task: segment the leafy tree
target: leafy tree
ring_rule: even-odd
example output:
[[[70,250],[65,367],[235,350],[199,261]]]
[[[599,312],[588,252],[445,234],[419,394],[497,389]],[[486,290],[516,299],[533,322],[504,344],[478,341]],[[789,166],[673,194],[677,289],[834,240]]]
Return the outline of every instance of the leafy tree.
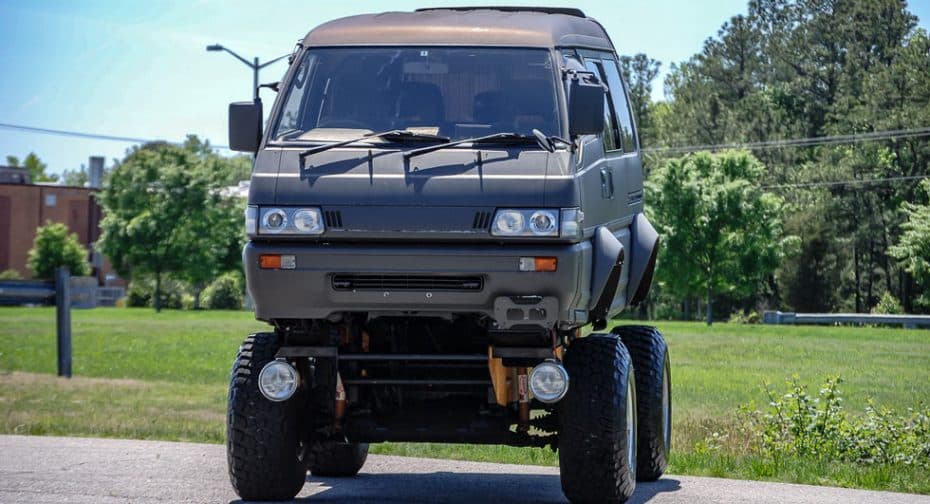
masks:
[[[785,258],[777,277],[780,285],[782,298],[792,311],[807,313],[826,313],[835,310],[839,303],[836,287],[840,282],[840,276],[846,258],[843,249],[839,244],[831,225],[822,218],[827,212],[824,204],[812,204],[808,207],[795,209],[785,221],[785,231],[800,238],[800,247],[796,253]]]
[[[664,89],[669,101],[651,105],[655,144],[671,146],[767,141],[925,127],[930,108],[930,41],[925,30],[915,29],[916,19],[901,0],[873,0],[866,2],[838,0],[752,0],[745,15],[733,16],[690,60],[672,66]],[[888,141],[762,149],[753,151],[768,168],[757,183],[779,186],[794,215],[811,216],[793,220],[791,232],[804,238],[798,254],[785,259],[773,290],[791,305],[839,308],[867,312],[889,291],[906,309],[910,311],[914,292],[926,290],[927,284],[905,269],[887,252],[902,232],[901,203],[915,200],[917,183],[908,179],[879,184],[855,183],[819,186],[821,182],[909,177],[924,174],[930,163],[930,141],[925,137],[909,137]],[[650,165],[662,162],[651,155]]]
[[[643,53],[639,53],[632,56],[621,56],[619,61],[622,74],[629,88],[630,102],[641,138],[644,144],[650,144],[652,139],[653,122],[651,116],[651,102],[652,84],[659,72],[661,63]]]
[[[783,200],[779,196],[762,190],[757,183],[766,168],[748,152],[731,152],[718,154],[700,153],[666,161],[654,172],[649,187],[653,216],[665,240],[657,270],[662,286],[683,299],[702,294],[706,295],[707,323],[712,324],[714,295],[718,292],[746,296],[755,294],[764,279],[773,274],[787,245],[794,241],[783,238],[782,223]]]
[[[201,176],[208,180],[211,190],[207,198],[208,210],[200,223],[201,227],[195,234],[194,253],[178,276],[191,284],[194,300],[193,305],[194,309],[199,309],[201,304],[201,295],[205,287],[222,273],[228,271],[241,270],[241,251],[245,241],[244,230],[242,224],[246,201],[221,195],[221,190],[227,186],[234,185],[240,180],[249,178],[251,167],[251,160],[246,156],[237,156],[230,158],[218,156],[207,141],[202,141],[195,135],[188,135],[183,147],[197,156],[201,162],[198,166]]]
[[[54,279],[56,269],[61,266],[68,267],[71,275],[82,276],[89,274],[89,266],[87,262],[88,252],[80,243],[76,234],[69,234],[67,228],[64,224],[51,222],[37,230],[33,248],[29,251],[27,264],[35,278],[44,279]]]
[[[222,197],[220,193],[229,168],[207,145],[192,135],[184,146],[155,143],[131,149],[125,159],[113,168],[100,198],[106,213],[102,223],[101,249],[111,260],[118,272],[125,277],[151,275],[155,281],[155,310],[161,310],[163,276],[169,274],[189,282],[194,288],[196,305],[201,290],[222,271],[239,268],[242,239],[242,210],[244,203]]]
[[[89,180],[85,165],[82,164],[80,168],[75,170],[65,170],[63,171],[60,179],[63,185],[75,187],[84,187]]]
[[[28,170],[31,182],[53,182],[58,180],[58,175],[46,173],[47,166],[34,152],[30,152],[22,162],[18,157],[10,155],[6,157],[7,164],[12,167],[22,167]]]
[[[901,236],[899,242],[890,249],[890,254],[901,262],[905,270],[916,277],[925,286],[921,300],[923,304],[930,305],[930,180],[925,179],[921,185],[924,200],[923,204],[904,202],[903,209],[908,219],[902,226],[904,231]]]

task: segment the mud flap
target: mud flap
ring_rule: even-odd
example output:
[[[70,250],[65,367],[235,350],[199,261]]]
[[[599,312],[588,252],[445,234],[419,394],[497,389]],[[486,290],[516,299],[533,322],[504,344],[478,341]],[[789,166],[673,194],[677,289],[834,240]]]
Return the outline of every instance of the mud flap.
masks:
[[[595,233],[594,240],[594,256],[592,272],[592,305],[589,312],[589,320],[593,325],[595,330],[600,330],[606,327],[607,316],[616,293],[622,271],[625,254],[622,243],[605,227],[598,227]]]

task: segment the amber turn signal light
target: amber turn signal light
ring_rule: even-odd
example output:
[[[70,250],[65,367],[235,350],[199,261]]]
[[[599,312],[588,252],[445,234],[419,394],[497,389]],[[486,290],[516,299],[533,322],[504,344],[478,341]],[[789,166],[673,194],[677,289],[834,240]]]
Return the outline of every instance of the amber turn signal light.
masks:
[[[259,258],[259,265],[261,269],[280,269],[281,265],[281,255],[262,254]]]
[[[557,270],[557,257],[536,257],[534,263],[535,261],[535,271],[540,272],[553,272]]]
[[[519,261],[519,270],[526,272],[553,272],[557,270],[557,257],[521,257]]]

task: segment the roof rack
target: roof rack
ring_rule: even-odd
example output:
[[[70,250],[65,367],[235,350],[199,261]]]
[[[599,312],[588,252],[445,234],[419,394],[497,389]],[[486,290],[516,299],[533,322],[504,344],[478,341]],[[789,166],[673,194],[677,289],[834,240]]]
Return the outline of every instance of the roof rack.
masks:
[[[416,12],[443,10],[463,11],[482,10],[496,10],[506,12],[536,12],[550,14],[560,14],[583,18],[587,17],[580,9],[555,7],[535,7],[513,6],[465,6],[461,7],[433,7],[416,9]]]

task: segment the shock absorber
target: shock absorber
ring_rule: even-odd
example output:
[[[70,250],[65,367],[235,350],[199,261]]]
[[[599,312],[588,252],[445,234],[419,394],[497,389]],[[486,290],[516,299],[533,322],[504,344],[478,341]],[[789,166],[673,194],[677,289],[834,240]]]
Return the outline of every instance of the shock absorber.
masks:
[[[518,422],[517,432],[528,432],[529,428],[529,391],[527,371],[526,367],[520,367],[518,370]]]

